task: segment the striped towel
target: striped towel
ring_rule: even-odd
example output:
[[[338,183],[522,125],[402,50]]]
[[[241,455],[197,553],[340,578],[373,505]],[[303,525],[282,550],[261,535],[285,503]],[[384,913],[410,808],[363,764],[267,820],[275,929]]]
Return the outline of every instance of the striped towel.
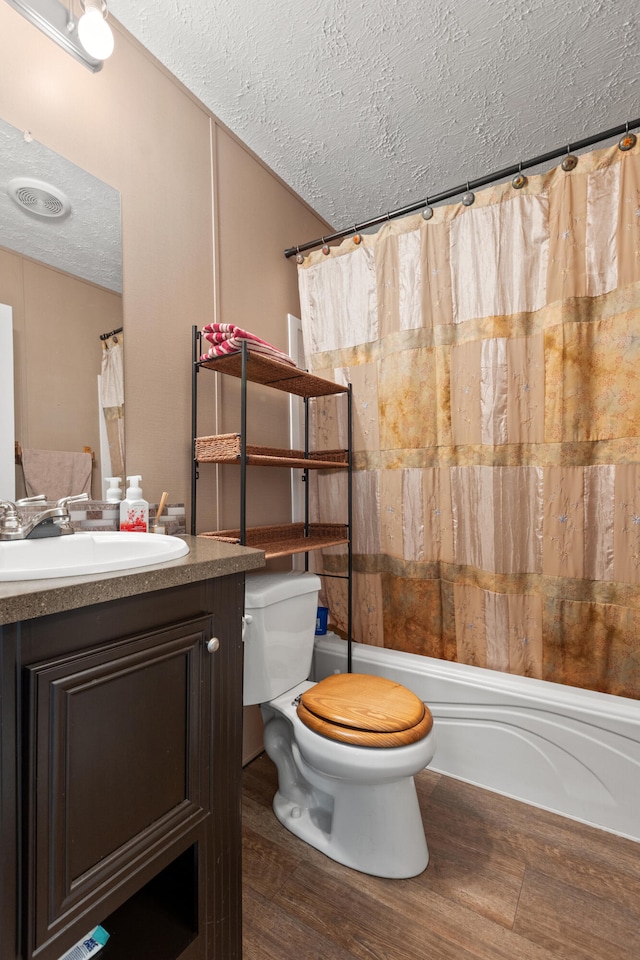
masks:
[[[212,345],[207,353],[202,355],[200,359],[204,360],[239,352],[242,348],[242,342],[246,341],[250,350],[275,359],[295,366],[295,361],[289,356],[267,342],[233,324],[212,323],[207,325],[202,329],[201,333]]]

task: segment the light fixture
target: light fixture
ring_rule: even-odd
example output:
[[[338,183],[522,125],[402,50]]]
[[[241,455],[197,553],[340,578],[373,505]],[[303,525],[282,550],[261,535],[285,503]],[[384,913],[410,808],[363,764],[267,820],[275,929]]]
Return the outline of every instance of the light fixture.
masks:
[[[108,12],[106,0],[80,0],[84,12],[78,23],[78,35],[80,42],[88,54],[98,60],[105,60],[112,54],[114,47],[114,38],[110,27],[106,21],[106,17]]]
[[[77,60],[94,72],[102,69],[103,61],[113,51],[113,34],[106,21],[107,5],[103,0],[42,0],[6,0],[12,7]],[[79,35],[79,23],[74,16],[74,6],[76,2],[82,7],[83,13],[80,24],[89,16],[89,22],[81,28],[84,35],[85,26],[95,25],[108,39],[104,46],[99,48]]]

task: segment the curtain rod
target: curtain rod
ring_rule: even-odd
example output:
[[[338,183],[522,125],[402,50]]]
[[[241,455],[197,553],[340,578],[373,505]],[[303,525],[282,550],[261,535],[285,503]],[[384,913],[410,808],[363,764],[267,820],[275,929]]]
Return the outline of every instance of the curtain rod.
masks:
[[[99,338],[101,341],[105,341],[119,333],[123,332],[123,327],[120,327],[111,331],[107,333],[101,334]]]
[[[640,128],[640,118],[621,125],[538,156],[449,189],[420,201],[379,216],[364,222],[312,241],[286,249],[284,253],[286,258],[349,236],[369,228],[383,224],[389,220],[408,215],[428,206],[519,173],[524,170],[563,156],[574,150],[578,150],[626,133],[631,129]]]

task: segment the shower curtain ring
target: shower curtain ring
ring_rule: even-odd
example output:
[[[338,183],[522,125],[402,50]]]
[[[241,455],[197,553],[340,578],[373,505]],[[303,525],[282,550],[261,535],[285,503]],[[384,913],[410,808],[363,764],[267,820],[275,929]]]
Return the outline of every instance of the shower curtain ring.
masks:
[[[354,244],[359,245],[362,241],[362,237],[358,232],[357,224],[353,226],[354,234],[352,238],[354,243]]]
[[[522,172],[522,163],[519,161],[518,172],[513,178],[512,181],[512,186],[516,189],[521,189],[528,183],[528,179]]]
[[[626,131],[622,138],[619,140],[618,146],[621,151],[625,152],[633,148],[637,141],[637,136],[634,134],[629,132],[629,122],[627,121],[625,125]]]
[[[422,216],[424,220],[429,221],[433,216],[434,212],[433,208],[429,205],[429,198],[427,195],[425,202],[425,206],[422,212]]]
[[[331,250],[330,246],[326,243],[324,235],[321,239],[323,244],[322,249],[322,253],[325,255],[329,255],[331,251]]]
[[[300,252],[299,246],[297,246],[296,249],[297,253],[296,254],[296,262],[297,264],[301,264],[303,263],[305,258],[304,257]]]
[[[577,166],[578,162],[578,158],[570,152],[570,144],[567,147],[567,154],[563,160],[561,164],[562,169],[566,172],[573,170]]]
[[[469,185],[469,181],[467,181],[467,188],[466,192],[462,195],[462,204],[466,206],[471,206],[475,201],[475,194],[470,190]]]

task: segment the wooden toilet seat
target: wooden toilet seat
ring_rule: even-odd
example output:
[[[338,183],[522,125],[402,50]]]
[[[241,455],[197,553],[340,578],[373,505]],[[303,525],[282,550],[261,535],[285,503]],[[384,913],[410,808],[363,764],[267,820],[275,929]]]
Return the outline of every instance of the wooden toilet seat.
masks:
[[[419,698],[404,686],[381,677],[359,674],[335,674],[324,679],[301,695],[297,711],[302,722],[312,730],[330,739],[355,745],[374,747],[397,747],[415,742],[428,735],[433,723],[431,712]]]

